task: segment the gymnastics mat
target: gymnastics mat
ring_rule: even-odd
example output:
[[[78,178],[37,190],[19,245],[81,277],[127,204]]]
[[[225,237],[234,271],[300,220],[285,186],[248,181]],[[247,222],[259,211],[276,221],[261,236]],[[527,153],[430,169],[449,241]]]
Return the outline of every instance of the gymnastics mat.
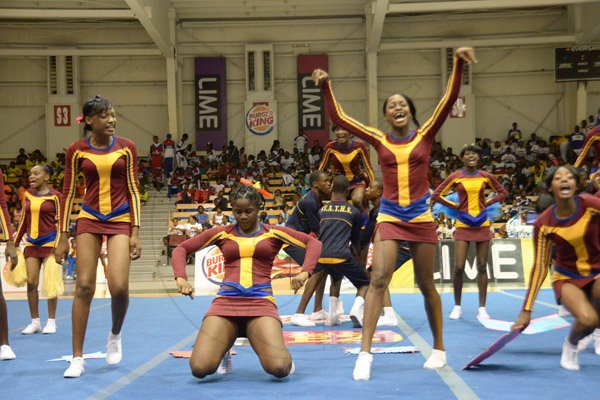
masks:
[[[421,351],[415,346],[392,346],[390,347],[375,347],[371,348],[371,354],[390,354],[413,353],[417,353]],[[358,355],[360,351],[360,347],[344,347],[343,349],[346,354]]]
[[[530,324],[523,332],[523,334],[534,334],[541,333],[556,329],[559,329],[570,326],[568,322],[556,314],[553,314],[531,320]],[[509,332],[514,322],[499,320],[478,318],[479,322],[487,329],[500,331]]]
[[[469,369],[471,367],[477,365],[494,354],[522,333],[522,329],[520,330],[514,330],[508,333],[503,334],[500,338],[493,343],[488,349],[481,353],[466,364],[463,368],[463,370]]]
[[[281,320],[284,325],[288,325],[291,324],[292,315],[280,315]],[[313,319],[311,315],[309,315],[311,314],[307,315],[307,319],[313,322],[318,325],[319,324],[323,324],[325,323],[325,319]],[[349,316],[344,314],[343,314],[339,316],[339,319],[340,323],[348,322],[351,321]]]
[[[83,359],[99,359],[106,358],[106,353],[104,353],[100,351],[98,351],[98,352],[86,354],[83,355]],[[71,362],[71,361],[73,357],[72,355],[66,355],[61,357],[53,359],[47,360],[48,361],[64,361]]]

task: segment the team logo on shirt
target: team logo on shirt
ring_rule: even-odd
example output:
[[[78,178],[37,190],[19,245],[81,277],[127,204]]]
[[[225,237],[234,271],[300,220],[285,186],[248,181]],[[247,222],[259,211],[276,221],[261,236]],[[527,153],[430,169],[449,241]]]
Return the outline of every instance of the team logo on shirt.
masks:
[[[275,124],[275,114],[273,109],[266,104],[262,103],[256,103],[253,107],[249,109],[246,115],[246,125],[249,131],[254,134],[260,136],[267,135],[273,131]]]
[[[202,270],[207,279],[212,283],[218,285],[222,282],[224,275],[224,257],[220,250],[217,246],[213,246],[206,250],[209,250],[203,253],[201,261]],[[198,252],[197,256],[200,254]]]

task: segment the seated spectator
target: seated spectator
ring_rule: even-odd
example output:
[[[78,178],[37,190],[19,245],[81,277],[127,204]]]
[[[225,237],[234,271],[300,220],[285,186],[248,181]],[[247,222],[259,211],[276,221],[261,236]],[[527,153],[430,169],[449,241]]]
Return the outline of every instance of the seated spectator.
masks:
[[[287,203],[283,205],[281,214],[280,215],[285,223],[287,223],[288,220],[290,215],[291,215],[291,210],[289,206]]]
[[[527,150],[525,146],[525,144],[523,140],[520,140],[517,145],[516,149],[515,150],[515,155],[520,158],[525,158],[525,157],[527,154]]]
[[[214,192],[214,193],[218,193],[224,189],[225,187],[225,186],[221,180],[220,178],[217,178],[214,183],[210,185],[213,188]]]
[[[438,233],[438,237],[441,241],[443,239],[445,240],[449,240],[453,239],[453,235],[455,230],[455,228],[452,223],[452,219],[446,219],[446,220],[445,224],[439,226],[436,231]]]
[[[189,216],[185,225],[185,229],[186,235],[189,239],[190,238],[196,235],[204,230],[203,226],[202,224],[198,222],[194,216]]]
[[[285,200],[282,196],[282,194],[280,190],[279,189],[275,191],[273,199],[273,206],[276,207],[281,207],[285,204]]]
[[[24,148],[20,148],[18,151],[18,155],[16,157],[16,164],[21,165],[25,165],[29,157],[28,156]]]
[[[516,158],[513,152],[512,151],[511,147],[507,147],[504,154],[501,157],[501,161],[505,166],[507,168],[511,167],[514,168],[516,167]]]
[[[194,215],[194,217],[197,221],[199,223],[205,228],[209,228],[213,226],[211,226],[209,221],[210,217],[209,216],[205,211],[204,207],[201,204],[197,209],[198,212]]]
[[[22,203],[21,202],[17,202],[13,211],[12,216],[12,221],[13,223],[17,228],[20,223],[23,215]]]
[[[173,217],[169,225],[168,229],[167,234],[163,239],[163,244],[166,246],[170,245],[169,244],[169,237],[172,235],[185,235],[185,227],[179,224],[179,220],[177,217]]]
[[[141,185],[139,191],[140,197],[140,201],[141,205],[143,205],[147,203],[149,197],[148,193],[145,188],[145,186]]]
[[[194,202],[192,195],[188,187],[188,184],[184,182],[182,185],[181,190],[178,194],[178,200],[175,204],[189,204]]]
[[[282,177],[283,185],[286,186],[293,186],[294,184],[294,178],[290,171],[290,169],[284,169],[284,172]]]
[[[213,201],[215,208],[219,208],[222,210],[227,210],[228,208],[229,203],[227,199],[226,197],[225,199],[224,191],[222,190],[217,193],[217,196]]]
[[[496,141],[494,142],[494,146],[491,150],[491,154],[492,158],[499,157],[502,155],[503,151],[500,141]]]
[[[223,224],[224,219],[229,218],[223,213],[223,209],[220,207],[215,205],[215,212],[213,212],[210,216],[210,223],[213,227],[218,226],[222,226]]]
[[[270,223],[268,215],[265,211],[262,211],[259,216],[259,219],[261,223],[268,224]]]
[[[279,215],[275,218],[277,218],[277,221],[275,225],[278,226],[285,226],[285,222],[282,216],[283,215]]]

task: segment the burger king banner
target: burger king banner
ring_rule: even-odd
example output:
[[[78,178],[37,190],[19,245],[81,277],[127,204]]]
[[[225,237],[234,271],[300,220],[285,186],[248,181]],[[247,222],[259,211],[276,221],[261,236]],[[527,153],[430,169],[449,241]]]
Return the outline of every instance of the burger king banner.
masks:
[[[274,140],[278,138],[277,133],[277,103],[273,100],[256,100],[252,101],[246,101],[245,106],[245,144],[246,152],[250,154],[256,154],[262,150],[269,150]]]

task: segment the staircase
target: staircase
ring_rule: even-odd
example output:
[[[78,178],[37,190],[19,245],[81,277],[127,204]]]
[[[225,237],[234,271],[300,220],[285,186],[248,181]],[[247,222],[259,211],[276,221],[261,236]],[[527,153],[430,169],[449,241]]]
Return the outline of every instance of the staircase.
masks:
[[[150,187],[148,188],[149,200],[142,206],[141,213],[141,226],[139,232],[139,238],[142,249],[142,255],[139,259],[132,262],[130,272],[130,282],[144,282],[153,281],[163,274],[157,274],[159,267],[166,258],[160,255],[165,248],[161,239],[167,234],[169,212],[175,208],[173,199],[169,200],[166,195],[166,189],[159,192]]]

